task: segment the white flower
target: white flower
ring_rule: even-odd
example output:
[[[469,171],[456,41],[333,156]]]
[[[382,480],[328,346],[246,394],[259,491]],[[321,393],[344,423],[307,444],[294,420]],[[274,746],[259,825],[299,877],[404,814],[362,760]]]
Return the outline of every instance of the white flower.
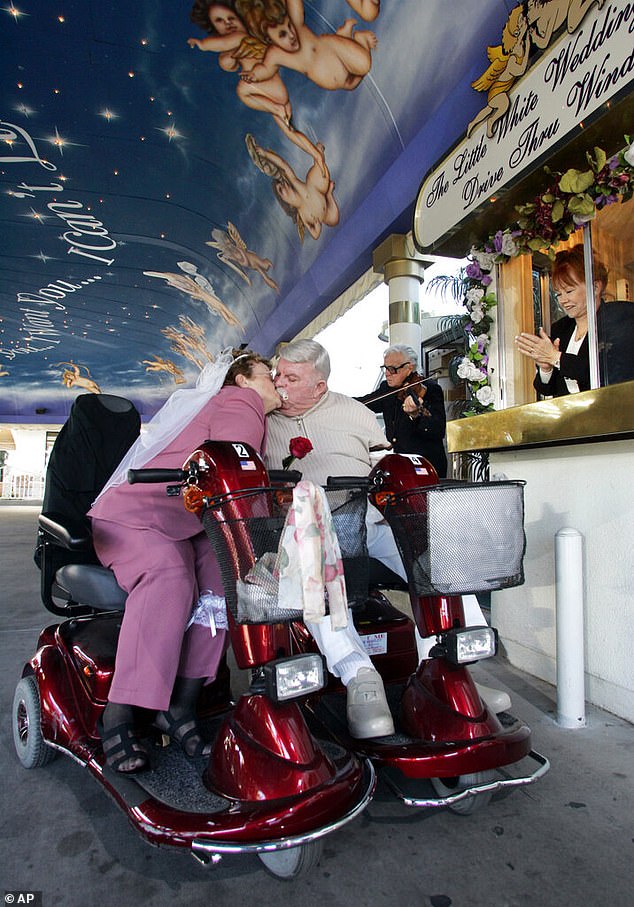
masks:
[[[472,365],[471,361],[466,357],[462,359],[462,360],[459,366],[458,365],[457,373],[460,378],[464,380],[468,380],[471,371]]]
[[[484,296],[484,289],[481,287],[473,287],[468,290],[466,294],[466,305],[478,303]]]
[[[484,349],[490,342],[491,338],[487,333],[481,333],[474,338],[477,345]]]
[[[484,317],[484,309],[480,306],[474,306],[470,313],[470,320],[475,324],[479,324]]]
[[[510,233],[506,232],[502,236],[502,242],[501,253],[509,257],[513,257],[516,255],[518,250],[515,241]]]
[[[480,369],[468,358],[464,357],[457,369],[457,373],[460,378],[472,382],[479,382],[487,379],[487,374]]]
[[[487,406],[493,402],[494,398],[494,394],[492,389],[488,384],[478,390],[476,393],[476,398],[483,406]]]
[[[624,157],[628,164],[634,167],[634,141],[625,152]]]
[[[473,246],[470,253],[472,258],[476,260],[479,265],[481,270],[489,272],[493,269],[495,262],[495,254],[478,250]]]

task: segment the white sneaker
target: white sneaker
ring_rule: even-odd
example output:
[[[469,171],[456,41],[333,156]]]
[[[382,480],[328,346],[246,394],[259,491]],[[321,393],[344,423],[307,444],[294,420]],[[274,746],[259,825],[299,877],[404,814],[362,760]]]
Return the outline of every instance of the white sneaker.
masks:
[[[359,739],[386,736],[394,733],[393,719],[388,706],[383,682],[381,677],[375,669],[368,667],[361,667],[347,687],[347,717],[349,729],[352,736]]]
[[[508,711],[511,707],[511,700],[509,694],[503,691],[487,687],[476,682],[476,687],[481,698],[492,712],[497,714],[501,712]]]

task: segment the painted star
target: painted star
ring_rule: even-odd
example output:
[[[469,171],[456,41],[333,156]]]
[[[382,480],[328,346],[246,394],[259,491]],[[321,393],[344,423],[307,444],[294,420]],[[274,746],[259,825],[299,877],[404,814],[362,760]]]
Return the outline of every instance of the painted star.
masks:
[[[41,249],[39,254],[34,254],[30,256],[43,262],[46,263],[50,260],[55,260],[54,257],[46,255]]]

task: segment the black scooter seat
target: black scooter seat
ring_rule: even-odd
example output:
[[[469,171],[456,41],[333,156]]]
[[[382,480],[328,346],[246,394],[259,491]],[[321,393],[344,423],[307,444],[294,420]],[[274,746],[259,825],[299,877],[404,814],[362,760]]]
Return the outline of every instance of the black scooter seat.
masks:
[[[107,568],[98,565],[76,564],[69,564],[58,569],[55,576],[56,585],[74,601],[101,610],[123,610],[128,594],[118,586],[113,572]]]

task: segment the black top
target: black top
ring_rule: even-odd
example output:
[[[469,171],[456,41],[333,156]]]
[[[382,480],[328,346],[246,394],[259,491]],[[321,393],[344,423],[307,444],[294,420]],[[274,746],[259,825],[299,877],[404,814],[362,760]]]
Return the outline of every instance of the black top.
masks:
[[[136,407],[127,399],[105,394],[100,395],[89,393],[78,395],[72,405],[68,419],[59,432],[50,454],[47,469],[42,511],[62,522],[74,533],[81,534],[89,527],[89,519],[86,515],[96,497],[140,432],[141,420]],[[47,555],[48,566],[53,576],[59,566],[70,563],[99,563],[94,551],[69,551],[54,545]],[[39,533],[34,558],[38,567],[42,568],[42,543]]]
[[[384,419],[386,435],[396,453],[420,454],[432,464],[441,478],[447,477],[447,459],[443,442],[446,429],[446,417],[443,392],[437,381],[433,379],[427,379],[420,385],[426,389],[423,405],[430,415],[420,415],[412,420],[403,410],[403,404],[396,393],[374,403],[368,401],[372,398],[392,390],[384,380],[374,393],[356,398],[375,412],[382,413]]]
[[[62,514],[75,525],[82,526],[87,524],[87,513],[96,497],[140,432],[141,421],[139,413],[133,404],[123,398],[88,393],[79,395],[71,407],[69,418],[60,431],[51,451],[47,468],[43,512]]]
[[[634,303],[617,301],[601,304],[597,311],[597,329],[601,386],[634,379]],[[538,369],[534,382],[535,389],[543,396],[560,396],[569,394],[564,378],[576,380],[581,391],[588,390],[590,386],[588,339],[586,335],[576,355],[564,352],[576,327],[575,319],[565,316],[552,325],[551,340],[559,339],[562,353],[559,368],[554,368],[548,382],[542,381]]]

